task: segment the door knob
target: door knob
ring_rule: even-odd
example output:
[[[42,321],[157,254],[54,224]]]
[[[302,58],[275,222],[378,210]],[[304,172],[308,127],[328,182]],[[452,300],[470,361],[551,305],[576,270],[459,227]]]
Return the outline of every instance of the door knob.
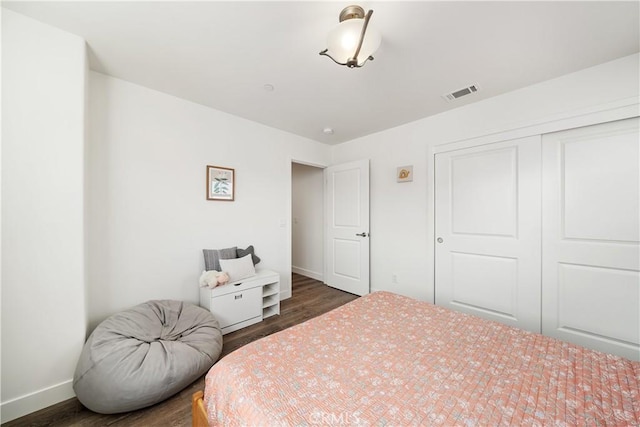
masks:
[[[361,232],[363,233],[356,234],[356,236],[364,237],[368,237],[369,234],[365,232]]]
[[[438,239],[437,237],[437,242],[439,243],[443,243],[443,239],[439,237]]]

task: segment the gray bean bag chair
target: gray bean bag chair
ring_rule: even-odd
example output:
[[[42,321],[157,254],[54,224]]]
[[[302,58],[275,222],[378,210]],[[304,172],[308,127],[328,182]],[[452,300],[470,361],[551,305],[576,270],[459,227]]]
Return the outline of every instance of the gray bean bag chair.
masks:
[[[105,414],[125,412],[149,406],[169,397],[186,387],[208,371],[220,355],[222,347],[222,336],[217,319],[208,311],[195,305],[178,301],[165,300],[161,301],[150,301],[111,316],[101,323],[92,333],[85,344],[76,367],[73,383],[73,388],[80,402],[92,411]]]

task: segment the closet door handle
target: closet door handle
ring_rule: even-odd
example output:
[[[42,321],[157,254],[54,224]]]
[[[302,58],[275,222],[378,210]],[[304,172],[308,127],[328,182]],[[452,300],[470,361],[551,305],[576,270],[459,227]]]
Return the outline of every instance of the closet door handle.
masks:
[[[369,233],[363,232],[358,234],[357,232],[356,236],[364,237],[368,237],[369,235]]]

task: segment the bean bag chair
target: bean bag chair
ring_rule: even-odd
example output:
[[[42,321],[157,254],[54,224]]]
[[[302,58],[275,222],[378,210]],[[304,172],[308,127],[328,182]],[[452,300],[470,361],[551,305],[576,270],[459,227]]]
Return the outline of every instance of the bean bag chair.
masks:
[[[208,371],[220,355],[222,347],[222,336],[217,319],[208,311],[195,305],[178,301],[165,300],[147,302],[113,315],[102,322],[92,333],[85,344],[75,370],[73,388],[80,402],[94,412],[109,414],[131,411],[152,405],[173,395],[193,382]]]

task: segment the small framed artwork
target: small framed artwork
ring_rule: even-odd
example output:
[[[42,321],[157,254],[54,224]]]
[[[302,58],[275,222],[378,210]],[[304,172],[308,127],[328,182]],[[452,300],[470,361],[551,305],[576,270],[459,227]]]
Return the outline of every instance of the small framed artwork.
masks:
[[[206,169],[207,185],[207,200],[234,201],[235,183],[235,170],[231,168],[207,165]]]
[[[405,166],[397,167],[397,182],[409,182],[413,181],[413,167],[414,166],[410,165],[409,166]]]

